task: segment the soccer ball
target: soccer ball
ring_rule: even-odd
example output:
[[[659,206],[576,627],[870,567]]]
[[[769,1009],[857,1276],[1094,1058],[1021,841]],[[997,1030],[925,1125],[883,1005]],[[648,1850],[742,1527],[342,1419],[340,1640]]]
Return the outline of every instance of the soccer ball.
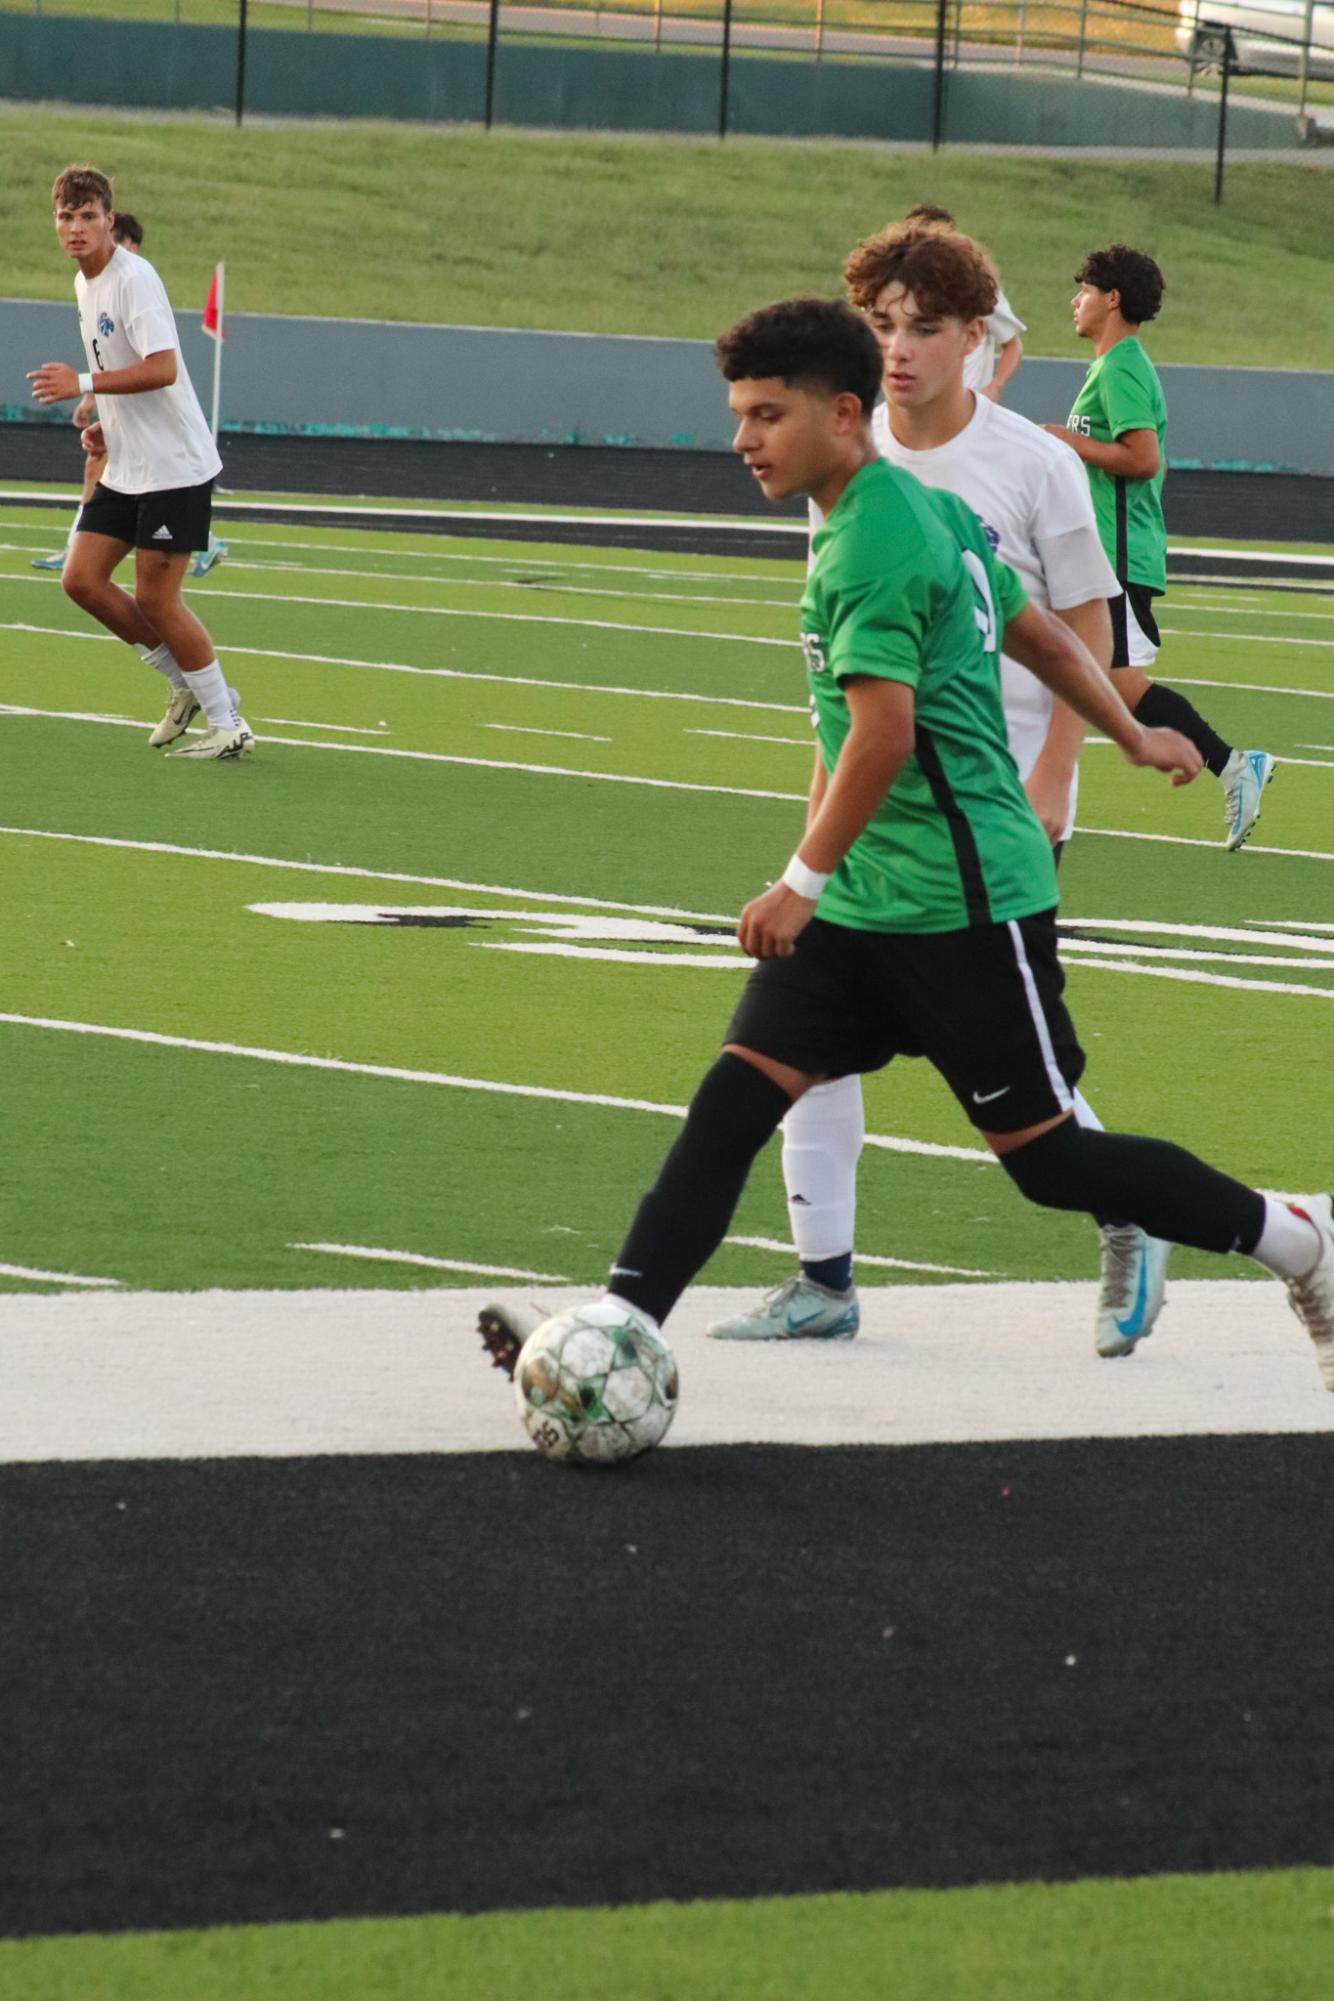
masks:
[[[543,1456],[570,1464],[607,1466],[635,1457],[659,1443],[671,1425],[678,1400],[678,1374],[674,1356],[659,1334],[630,1310],[606,1300],[572,1307],[540,1324],[527,1338],[516,1361],[514,1380],[521,1422]]]

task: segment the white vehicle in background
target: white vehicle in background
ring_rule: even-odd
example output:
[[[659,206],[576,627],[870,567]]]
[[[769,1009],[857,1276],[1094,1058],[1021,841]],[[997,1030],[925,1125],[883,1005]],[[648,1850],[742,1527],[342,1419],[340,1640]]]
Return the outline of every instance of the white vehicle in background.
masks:
[[[1285,75],[1300,72],[1302,45],[1309,33],[1311,48],[1307,73],[1313,77],[1334,77],[1334,4],[1329,0],[1319,0],[1309,9],[1306,0],[1180,0],[1176,44],[1183,55],[1190,55],[1197,26],[1230,26],[1240,68]]]

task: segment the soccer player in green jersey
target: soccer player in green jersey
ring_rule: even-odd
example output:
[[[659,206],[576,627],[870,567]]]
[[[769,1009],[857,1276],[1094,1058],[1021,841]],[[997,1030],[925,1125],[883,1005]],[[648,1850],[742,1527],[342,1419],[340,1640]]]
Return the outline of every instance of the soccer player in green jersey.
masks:
[[[1000,641],[1128,756],[1184,782],[1200,771],[1199,753],[1174,730],[1143,727],[1069,628],[1026,600],[1017,576],[994,560],[976,515],[954,495],[929,489],[880,458],[869,428],[883,361],[868,324],[843,302],[798,298],[754,313],[721,336],[716,349],[738,425],[734,443],[769,499],[809,494],[825,517],[801,606],[801,634],[818,742],[805,832],[779,880],[744,907],[737,937],[757,964],[654,1186],[644,1197],[611,1272],[611,1298],[630,1318],[658,1325],[723,1239],[753,1161],[793,1102],[814,1084],[911,1054],[931,1061],[1023,1195],[1046,1206],[1122,1216],[1156,1236],[1222,1253],[1242,1249],[1281,1276],[1314,1342],[1325,1385],[1334,1392],[1334,1215],[1328,1194],[1292,1206],[1235,1182],[1171,1143],[1083,1128],[1072,1117],[1072,1094],[1085,1062],[1063,996],[1055,927],[1056,879],[1050,843],[1026,798],[1006,742],[996,663]],[[519,1318],[488,1308],[481,1324],[490,1347]]]
[[[1189,737],[1225,790],[1226,849],[1240,849],[1258,820],[1263,790],[1273,776],[1274,758],[1265,751],[1235,748],[1224,741],[1181,694],[1148,678],[1161,639],[1151,605],[1166,589],[1166,540],[1161,493],[1166,471],[1166,405],[1159,377],[1139,338],[1140,327],[1157,315],[1165,287],[1159,267],[1145,252],[1120,244],[1090,253],[1079,268],[1072,306],[1076,334],[1094,343],[1095,356],[1066,424],[1043,427],[1072,447],[1085,464],[1103,545],[1121,586],[1121,597],[1113,602],[1114,670],[1123,700],[1145,725],[1169,725]]]

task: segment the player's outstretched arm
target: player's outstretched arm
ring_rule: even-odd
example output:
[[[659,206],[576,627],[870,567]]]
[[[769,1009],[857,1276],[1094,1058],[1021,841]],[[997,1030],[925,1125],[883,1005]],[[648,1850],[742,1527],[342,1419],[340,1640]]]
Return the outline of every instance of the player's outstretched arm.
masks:
[[[92,394],[139,394],[171,386],[177,378],[177,357],[175,349],[164,349],[149,355],[125,368],[91,372]],[[81,395],[80,376],[76,370],[64,363],[50,362],[28,373],[34,399],[44,406]]]
[[[1176,731],[1146,728],[1137,722],[1108,677],[1079,639],[1057,618],[1030,602],[1004,627],[1004,652],[1030,669],[1052,692],[1118,745],[1131,763],[1172,773],[1173,784],[1189,783],[1202,770],[1202,759],[1196,747]]]

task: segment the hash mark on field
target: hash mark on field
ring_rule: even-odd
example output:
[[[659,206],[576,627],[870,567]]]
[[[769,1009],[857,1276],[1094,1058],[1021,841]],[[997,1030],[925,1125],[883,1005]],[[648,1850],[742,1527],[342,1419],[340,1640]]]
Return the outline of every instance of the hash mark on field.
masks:
[[[310,727],[342,733],[378,736],[387,733],[388,726],[384,723],[373,726],[347,726],[330,723],[269,716],[257,716],[255,720],[269,724],[296,727]]]
[[[484,1276],[554,1284],[570,1283],[566,1276],[467,1260],[457,1260],[384,1248],[319,1242],[296,1242],[288,1244],[288,1249],[456,1272],[474,1273]]]
[[[63,1284],[87,1288],[118,1288],[123,1282],[116,1279],[75,1274],[28,1267],[13,1263],[0,1263],[0,1275],[24,1279],[34,1282]]]
[[[857,1249],[855,1261],[859,1265],[907,1270],[980,1279],[994,1279],[999,1275],[987,1270],[903,1259],[891,1256],[870,1254]],[[726,1244],[785,1253],[795,1257],[795,1250],[791,1242],[759,1236],[729,1236],[724,1239]]]
[[[501,723],[484,723],[482,727],[491,730],[510,733],[529,734],[551,737],[607,743],[614,741],[611,736],[575,731],[566,731],[525,726],[510,725]]]
[[[816,741],[813,733],[808,737],[796,739],[745,732],[737,732],[699,728],[686,728],[685,734],[744,742],[756,742],[785,745],[810,749]]]

